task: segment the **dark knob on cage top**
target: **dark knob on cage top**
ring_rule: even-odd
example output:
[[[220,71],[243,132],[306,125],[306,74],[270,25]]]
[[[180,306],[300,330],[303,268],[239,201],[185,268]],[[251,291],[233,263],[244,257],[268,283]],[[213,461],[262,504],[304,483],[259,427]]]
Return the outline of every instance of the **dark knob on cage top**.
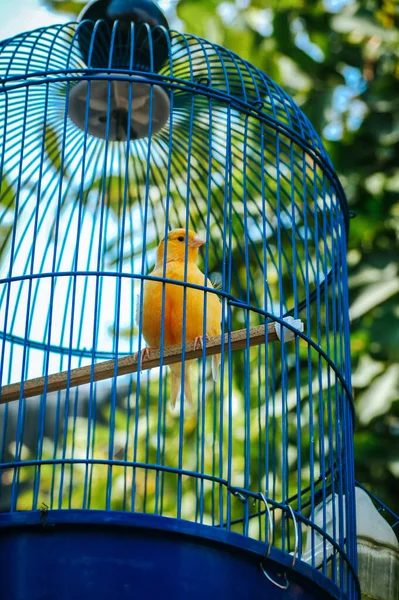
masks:
[[[158,72],[169,57],[169,47],[167,35],[159,26],[169,30],[168,23],[160,8],[150,0],[94,0],[85,7],[79,16],[79,21],[92,21],[92,23],[86,22],[80,26],[78,34],[79,44],[83,58],[88,66],[95,68],[119,68]],[[131,59],[131,49],[134,44],[133,63]],[[95,28],[94,22],[102,20]],[[116,29],[113,30],[115,21],[117,21]]]
[[[111,0],[108,5],[106,10],[108,18],[115,20],[127,20],[132,21],[136,24],[148,23],[152,28],[160,25],[168,29],[168,23],[160,8],[153,2],[149,0]]]

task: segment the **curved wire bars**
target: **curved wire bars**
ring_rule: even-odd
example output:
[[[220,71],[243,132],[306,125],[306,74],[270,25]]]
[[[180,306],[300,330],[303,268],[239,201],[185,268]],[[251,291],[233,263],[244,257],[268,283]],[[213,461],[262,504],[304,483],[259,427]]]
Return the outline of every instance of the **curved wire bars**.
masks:
[[[101,21],[38,29],[3,42],[0,48],[0,175],[0,278],[1,386],[20,381],[51,374],[97,363],[141,351],[146,345],[141,335],[143,287],[154,263],[156,245],[175,227],[201,232],[206,242],[198,266],[216,284],[198,287],[219,297],[222,307],[221,333],[229,338],[236,329],[247,330],[247,342],[242,350],[222,349],[219,382],[212,382],[205,353],[194,365],[193,409],[182,400],[174,413],[168,407],[169,375],[167,366],[127,375],[85,385],[24,400],[22,386],[19,402],[1,407],[0,460],[0,504],[2,511],[35,510],[44,502],[53,509],[94,508],[152,513],[208,524],[273,544],[329,576],[350,598],[356,596],[353,455],[346,259],[348,213],[344,195],[325,151],[311,124],[291,99],[265,75],[229,51],[193,36],[146,27],[142,36],[121,34],[118,24],[105,36]],[[289,316],[304,320],[304,330],[290,342],[250,346],[250,328]],[[160,97],[168,100],[167,121],[157,129],[154,118]],[[84,112],[77,127],[70,101],[76,87]],[[148,86],[144,116],[135,113],[143,83]],[[139,38],[149,52],[147,64],[133,45]],[[164,56],[157,60],[155,40],[161,39]],[[94,119],[103,136],[92,135]],[[146,128],[146,136],[134,129],[137,122]]]

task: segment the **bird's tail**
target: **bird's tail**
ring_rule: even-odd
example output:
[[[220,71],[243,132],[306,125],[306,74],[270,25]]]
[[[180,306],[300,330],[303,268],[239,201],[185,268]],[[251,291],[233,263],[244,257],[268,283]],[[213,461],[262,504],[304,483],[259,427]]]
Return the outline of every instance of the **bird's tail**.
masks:
[[[176,401],[180,394],[182,379],[182,367],[181,363],[177,364],[170,365],[171,377],[171,390],[170,403],[172,410],[175,407]],[[191,364],[186,360],[184,370],[184,393],[185,397],[191,406],[193,404],[191,387],[190,372]]]
[[[219,372],[219,368],[221,361],[221,354],[217,354],[212,356],[212,372],[213,380],[216,382],[218,379]]]

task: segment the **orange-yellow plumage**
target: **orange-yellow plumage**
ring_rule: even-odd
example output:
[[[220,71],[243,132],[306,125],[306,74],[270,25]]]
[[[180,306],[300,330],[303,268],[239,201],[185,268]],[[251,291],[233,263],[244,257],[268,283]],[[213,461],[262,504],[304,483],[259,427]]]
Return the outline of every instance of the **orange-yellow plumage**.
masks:
[[[143,335],[148,345],[153,348],[159,348],[162,330],[162,300],[164,287],[163,336],[165,346],[183,343],[183,324],[185,320],[185,341],[191,341],[204,335],[204,292],[191,288],[186,288],[186,302],[184,315],[184,286],[170,283],[164,284],[160,282],[147,280],[144,286],[142,325]],[[187,282],[203,286],[205,277],[196,264],[198,249],[204,242],[193,231],[188,231],[186,240],[186,233],[184,229],[175,229],[169,233],[167,243],[167,252],[165,261],[165,245],[163,240],[158,247],[155,268],[150,275]],[[220,335],[221,327],[221,304],[217,296],[209,292],[206,297],[206,335],[212,336]],[[171,405],[173,408],[180,391],[182,364],[171,365]],[[184,383],[184,394],[188,401],[192,403],[190,379],[190,364],[188,360],[185,364]],[[213,356],[212,370],[214,379],[216,379],[221,356]],[[185,279],[185,258],[187,248],[187,270]],[[206,286],[212,288],[212,283],[208,280]]]

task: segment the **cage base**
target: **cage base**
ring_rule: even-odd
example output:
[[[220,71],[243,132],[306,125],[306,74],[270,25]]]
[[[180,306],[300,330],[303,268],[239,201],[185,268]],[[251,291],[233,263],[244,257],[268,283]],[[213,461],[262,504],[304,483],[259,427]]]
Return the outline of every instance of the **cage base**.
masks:
[[[145,598],[165,598],[199,600],[228,598],[232,600],[259,598],[307,600],[320,597],[342,599],[346,597],[335,585],[320,573],[298,559],[292,569],[292,556],[273,548],[263,564],[267,573],[282,586],[288,581],[288,589],[281,589],[267,579],[259,565],[266,549],[263,543],[221,529],[170,518],[150,515],[103,511],[63,510],[0,513],[0,587],[8,600],[75,600],[92,598],[98,600]]]

